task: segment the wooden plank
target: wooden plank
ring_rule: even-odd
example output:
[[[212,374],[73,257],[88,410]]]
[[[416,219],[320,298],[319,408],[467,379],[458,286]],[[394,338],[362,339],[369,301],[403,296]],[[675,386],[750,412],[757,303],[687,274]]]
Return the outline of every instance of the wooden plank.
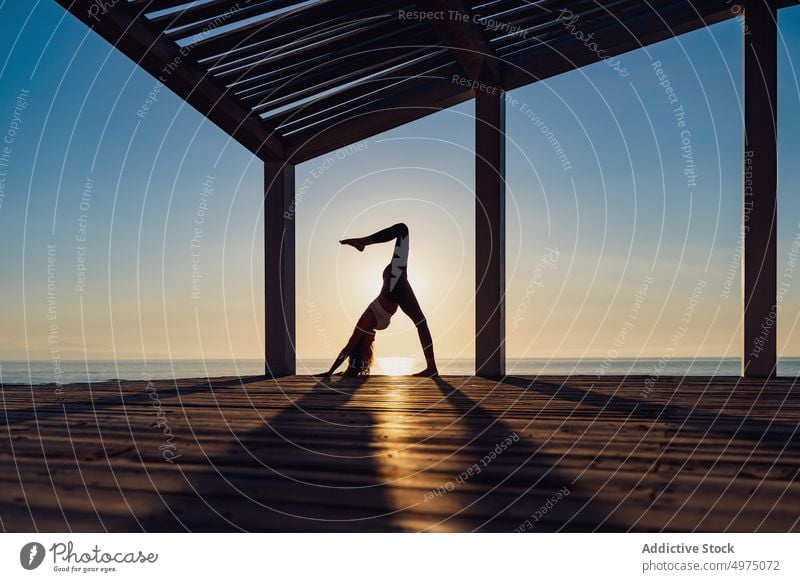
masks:
[[[475,105],[475,218],[476,222],[475,239],[475,275],[476,279],[475,310],[476,335],[475,341],[476,375],[488,377],[500,377],[505,375],[505,236],[505,140],[505,94],[501,88],[495,87],[488,91],[477,91]]]
[[[648,377],[508,377],[499,382],[477,377],[333,379],[327,387],[308,377],[291,376],[274,380],[261,378],[107,383],[67,386],[58,394],[50,387],[2,386],[0,424],[0,522],[8,531],[139,531],[238,531],[514,531],[561,487],[571,491],[535,527],[535,531],[722,531],[797,531],[799,445],[795,436],[800,421],[799,388],[795,379],[701,378],[661,377],[649,397],[639,395]],[[148,390],[155,390],[179,455],[171,464],[160,455],[165,436]],[[496,443],[514,433],[519,438],[487,464],[481,462]],[[466,469],[477,463],[481,474],[458,481]]]
[[[295,344],[295,169],[293,164],[286,162],[267,162],[265,166],[265,193],[264,216],[265,246],[265,374],[270,377],[279,377],[294,374],[296,369]]]
[[[745,137],[743,214],[744,244],[742,269],[743,273],[743,375],[750,377],[767,377],[775,375],[777,344],[777,257],[776,242],[777,226],[776,199],[777,177],[777,10],[764,0],[758,0],[746,3],[744,43],[744,126]]]
[[[57,0],[61,5],[137,64],[153,76],[253,153],[263,159],[282,159],[284,155],[284,146],[278,138],[265,128],[264,124],[223,90],[217,86],[202,72],[193,66],[187,54],[183,54],[171,43],[165,42],[145,27],[123,2],[114,6],[99,18],[90,17],[89,7],[97,5],[91,0]]]

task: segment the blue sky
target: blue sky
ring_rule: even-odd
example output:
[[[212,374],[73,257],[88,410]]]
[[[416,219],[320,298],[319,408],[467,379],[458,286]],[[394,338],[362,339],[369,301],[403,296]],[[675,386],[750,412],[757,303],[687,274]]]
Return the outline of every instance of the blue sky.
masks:
[[[55,345],[64,358],[258,357],[263,343],[261,162],[165,88],[144,117],[136,116],[156,82],[51,1],[0,3],[2,53],[0,133],[10,125],[17,96],[26,89],[28,102],[12,147],[0,212],[3,336],[0,359],[47,358]],[[739,22],[731,21],[621,56],[626,78],[602,62],[510,93],[508,107],[508,355],[516,356],[575,356],[640,355],[737,356],[739,348],[740,276],[735,268],[741,209],[742,126],[741,121],[742,40]],[[335,244],[344,235],[358,235],[402,219],[412,228],[410,274],[443,357],[471,357],[473,328],[473,106],[471,102],[367,140],[359,150],[299,165],[296,184],[307,183],[297,207],[298,352],[301,357],[330,357],[340,348],[357,316],[379,288],[378,275],[392,251],[378,248],[358,256]],[[800,219],[797,183],[799,92],[791,55],[800,56],[800,9],[781,10],[780,103],[779,268],[783,268]],[[800,282],[788,290],[778,328],[783,353],[799,355]],[[378,343],[379,356],[415,355],[419,347],[411,324],[399,317]],[[685,113],[683,129],[652,65],[658,60]],[[695,180],[692,187],[684,171],[682,130],[688,130]],[[54,245],[55,289],[48,295],[48,245]],[[86,250],[86,286],[78,292],[78,263]],[[199,214],[202,221],[198,250],[190,245]],[[88,204],[80,205],[88,179],[92,185]],[[200,274],[199,292],[192,296],[193,274]],[[85,226],[85,249],[77,237]],[[678,327],[689,313],[685,332]]]

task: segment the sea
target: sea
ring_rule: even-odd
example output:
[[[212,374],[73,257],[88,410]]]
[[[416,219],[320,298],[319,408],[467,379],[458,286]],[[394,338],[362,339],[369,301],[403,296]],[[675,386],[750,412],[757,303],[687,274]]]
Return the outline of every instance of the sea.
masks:
[[[23,384],[33,385],[91,383],[113,380],[132,380],[229,377],[234,376],[255,376],[264,374],[263,361],[258,359],[232,360],[201,360],[197,359],[153,360],[74,360],[55,362],[49,360],[0,362],[0,385]],[[522,358],[507,360],[507,373],[517,375],[572,375],[737,376],[740,372],[740,361],[736,358],[607,359],[591,358]],[[382,358],[378,357],[372,370],[372,374],[398,375],[409,374],[424,368],[424,362],[411,358]],[[465,358],[439,359],[439,373],[453,375],[470,375],[474,373],[474,360]],[[331,364],[327,359],[300,359],[297,364],[297,373],[303,375],[320,374]],[[800,376],[800,358],[783,358],[778,361],[778,376],[795,377]]]

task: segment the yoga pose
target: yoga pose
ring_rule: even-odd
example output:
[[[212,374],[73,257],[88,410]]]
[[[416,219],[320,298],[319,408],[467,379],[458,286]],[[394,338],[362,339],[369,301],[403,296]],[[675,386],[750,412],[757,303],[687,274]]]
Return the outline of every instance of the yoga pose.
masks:
[[[383,272],[383,283],[379,296],[373,300],[360,317],[348,342],[325,375],[332,375],[345,359],[349,358],[348,368],[345,374],[360,376],[369,374],[374,354],[373,346],[376,330],[386,329],[392,316],[397,310],[398,306],[416,325],[426,361],[426,368],[414,376],[437,376],[438,372],[435,361],[431,335],[427,322],[407,277],[407,267],[409,248],[409,231],[405,224],[399,223],[366,237],[341,240],[341,244],[352,246],[361,252],[366,246],[396,240],[392,259]]]

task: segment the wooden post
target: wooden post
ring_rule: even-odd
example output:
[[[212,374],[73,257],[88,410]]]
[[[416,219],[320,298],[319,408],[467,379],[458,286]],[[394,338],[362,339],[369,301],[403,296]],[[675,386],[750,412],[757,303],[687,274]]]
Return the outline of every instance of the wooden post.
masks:
[[[777,108],[776,90],[777,78],[777,11],[767,0],[749,0],[745,7],[744,50],[744,121],[745,143],[744,170],[744,233],[743,278],[744,328],[743,375],[747,377],[769,377],[774,375],[776,363],[777,269],[776,230],[777,147],[776,142]]]
[[[476,374],[485,377],[496,377],[505,375],[505,135],[505,102],[504,91],[499,88],[476,92],[475,112],[476,120],[475,145],[476,152],[475,169],[476,221],[475,244],[476,268],[476,342]]]
[[[264,210],[265,250],[265,371],[270,378],[296,374],[295,349],[295,173],[294,164],[281,162],[266,162],[265,167],[265,201]]]

